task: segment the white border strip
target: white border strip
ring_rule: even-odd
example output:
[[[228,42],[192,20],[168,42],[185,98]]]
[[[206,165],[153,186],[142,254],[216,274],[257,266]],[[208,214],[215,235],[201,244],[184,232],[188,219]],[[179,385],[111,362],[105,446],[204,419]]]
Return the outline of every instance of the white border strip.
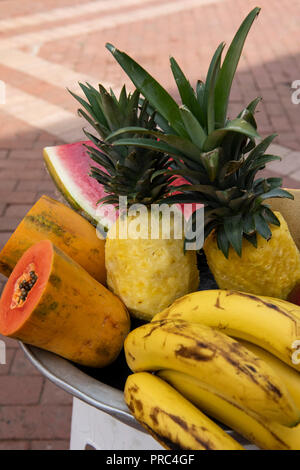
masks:
[[[17,35],[5,40],[0,41],[0,50],[29,46],[39,46],[45,43],[62,39],[83,35],[115,28],[119,26],[145,20],[150,20],[155,18],[169,15],[183,11],[199,7],[208,4],[218,3],[224,0],[182,0],[174,2],[166,3],[118,14],[106,16],[91,20],[60,27],[47,29],[32,33]]]
[[[76,5],[69,7],[58,8],[40,13],[30,15],[18,16],[17,17],[0,20],[0,31],[3,32],[19,28],[20,27],[33,26],[68,19],[74,18],[89,14],[111,11],[137,5],[137,6],[149,3],[154,0],[103,0],[101,1],[95,1],[86,3],[82,5]]]

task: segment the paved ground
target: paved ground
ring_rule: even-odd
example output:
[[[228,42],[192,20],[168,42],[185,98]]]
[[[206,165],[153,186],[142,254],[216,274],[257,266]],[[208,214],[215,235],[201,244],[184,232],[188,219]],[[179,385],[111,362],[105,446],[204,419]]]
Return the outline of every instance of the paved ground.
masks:
[[[119,88],[127,78],[103,46],[108,41],[133,55],[176,96],[168,65],[169,56],[174,55],[193,83],[199,78],[204,78],[210,58],[218,43],[224,40],[229,41],[244,16],[258,2],[238,0],[43,0],[2,0],[0,6],[0,78],[6,85],[6,104],[0,105],[0,249],[26,212],[42,193],[54,195],[54,188],[44,169],[41,156],[43,146],[83,139],[82,122],[76,115],[76,104],[67,92],[66,86],[78,92],[77,81],[101,82]],[[283,157],[283,162],[272,166],[273,173],[284,175],[284,185],[300,188],[300,106],[291,102],[292,82],[300,79],[300,13],[298,0],[259,0],[262,11],[249,36],[231,96],[231,113],[237,113],[243,105],[257,96],[264,96],[258,115],[261,134],[266,135],[273,132],[279,133],[274,150]],[[7,366],[0,366],[0,449],[60,449],[68,447],[71,410],[70,397],[43,379],[27,361],[14,341],[5,339],[7,346]],[[0,290],[5,281],[0,278]]]

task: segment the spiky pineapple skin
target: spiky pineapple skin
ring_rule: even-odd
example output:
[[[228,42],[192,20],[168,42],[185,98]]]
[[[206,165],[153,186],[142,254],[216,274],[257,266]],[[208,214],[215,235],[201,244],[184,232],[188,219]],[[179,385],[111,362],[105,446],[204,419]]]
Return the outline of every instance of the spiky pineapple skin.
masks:
[[[107,272],[107,285],[126,305],[132,316],[148,321],[156,314],[174,302],[177,298],[197,290],[199,285],[199,276],[195,251],[184,251],[183,240],[173,239],[136,239],[129,236],[125,239],[110,237],[115,230],[118,234],[119,218],[113,227],[108,231],[105,248],[105,260]]]
[[[231,247],[227,260],[220,249],[218,248],[214,231],[209,235],[204,244],[204,249],[209,267],[213,274],[220,289],[238,290],[256,294],[285,299],[293,288],[300,280],[300,254],[283,217],[279,212],[274,212],[280,221],[280,227],[271,226],[272,234],[272,238],[268,241],[258,235],[256,248],[243,238],[242,257],[239,257]]]

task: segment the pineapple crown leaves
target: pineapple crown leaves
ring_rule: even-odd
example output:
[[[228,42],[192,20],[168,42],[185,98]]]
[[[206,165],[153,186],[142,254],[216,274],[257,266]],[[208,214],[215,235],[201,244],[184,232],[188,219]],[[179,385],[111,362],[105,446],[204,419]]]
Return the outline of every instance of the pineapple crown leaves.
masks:
[[[131,145],[114,147],[111,142],[106,141],[107,136],[125,126],[135,126],[154,132],[158,131],[154,117],[156,112],[150,111],[147,100],[141,99],[138,90],[128,94],[124,84],[118,99],[112,89],[108,92],[100,83],[98,90],[88,84],[79,83],[86,99],[79,96],[69,90],[71,94],[82,106],[77,112],[95,129],[97,136],[84,130],[87,137],[94,145],[86,145],[88,153],[92,160],[103,168],[92,166],[90,176],[102,184],[107,195],[98,202],[118,204],[120,195],[127,195],[129,204],[140,203],[149,204],[160,201],[168,192],[168,188],[175,178],[166,173],[169,166],[169,157],[163,152]],[[153,140],[152,136],[147,135],[144,140]]]
[[[188,184],[174,187],[174,191],[183,193],[167,197],[164,202],[175,202],[186,203],[200,202],[205,204],[205,222],[206,236],[215,228],[218,245],[227,258],[230,246],[241,256],[243,237],[257,247],[257,233],[268,240],[272,235],[269,225],[279,225],[279,220],[264,201],[272,197],[294,197],[280,188],[282,183],[280,178],[255,179],[256,174],[268,163],[280,157],[264,153],[276,135],[269,136],[256,146],[256,140],[259,136],[254,114],[260,98],[256,98],[233,120],[226,119],[230,90],[246,38],[254,20],[261,9],[255,8],[248,15],[242,23],[228,49],[223,64],[221,58],[224,47],[223,43],[218,46],[209,67],[205,82],[198,81],[195,91],[174,58],[170,59],[171,68],[182,102],[180,107],[165,89],[145,70],[131,58],[110,44],[106,46],[140,91],[160,118],[159,128],[163,131],[151,130],[146,132],[156,139],[150,140],[145,139],[145,129],[136,127],[121,129],[107,137],[107,141],[113,141],[114,146],[125,145],[135,145],[167,153],[174,158],[174,168],[168,170],[168,175],[179,175],[185,177]],[[136,137],[117,138],[126,132],[127,137],[131,131]]]
[[[227,111],[230,92],[232,83],[247,35],[253,22],[261,9],[255,7],[245,19],[236,34],[221,65],[221,58],[225,43],[220,44],[214,54],[209,67],[205,83],[198,81],[195,91],[176,61],[172,56],[170,60],[171,69],[182,101],[182,106],[178,105],[166,90],[144,69],[130,57],[110,44],[105,45],[157,113],[160,118],[159,125],[163,132],[158,141],[154,140],[147,141],[143,138],[128,138],[124,136],[116,141],[116,138],[122,134],[130,132],[137,134],[146,134],[143,128],[121,129],[107,137],[114,140],[114,146],[133,144],[152,149],[166,151],[175,159],[183,159],[189,162],[201,158],[205,164],[206,154],[218,148],[229,133],[236,133],[253,140],[259,137],[255,128],[252,124],[251,110],[248,110],[248,115],[242,115],[231,121],[227,119]],[[211,168],[211,161],[206,167]],[[210,177],[214,176],[213,171]],[[215,164],[217,159],[215,155]]]

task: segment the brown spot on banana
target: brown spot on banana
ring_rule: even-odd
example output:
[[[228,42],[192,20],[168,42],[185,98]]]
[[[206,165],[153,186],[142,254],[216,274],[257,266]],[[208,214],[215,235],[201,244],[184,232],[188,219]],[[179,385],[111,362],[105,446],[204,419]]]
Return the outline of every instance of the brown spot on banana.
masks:
[[[159,424],[157,417],[157,414],[158,416],[160,410],[158,409],[160,408],[157,407],[153,408],[151,414],[150,412],[150,417],[154,424],[157,425]]]
[[[155,426],[159,426],[158,415],[163,414],[168,417],[182,429],[182,430],[191,435],[192,438],[206,450],[213,450],[216,448],[213,444],[209,439],[205,439],[200,437],[195,426],[193,425],[189,426],[186,421],[179,416],[174,414],[168,413],[164,410],[158,407],[154,407],[151,412],[150,416]],[[187,447],[182,445],[177,435],[177,441],[172,440],[172,435],[168,432],[168,441],[175,445],[179,449],[187,449]],[[205,432],[207,431],[206,428],[200,428]],[[159,436],[162,437],[161,433]]]
[[[143,405],[141,400],[136,399],[134,400],[137,410],[142,414],[143,412]]]
[[[242,297],[249,298],[261,304],[278,312],[287,317],[295,322],[295,317],[289,313],[289,312],[270,302],[268,302],[259,297],[258,297],[253,294],[244,293],[239,291],[228,291],[227,293],[226,291],[226,296],[235,295],[241,296]]]
[[[137,392],[139,391],[139,387],[137,385],[133,385],[129,387],[128,390],[130,392],[138,393]]]
[[[280,399],[282,396],[282,394],[280,390],[269,381],[267,383],[269,388],[271,392],[278,396]]]
[[[154,326],[153,327],[143,338],[147,338],[151,336],[154,331],[155,331],[165,324],[165,321],[163,320],[157,320],[159,321],[154,321],[150,323]],[[167,319],[166,321],[168,321]]]
[[[213,352],[213,353],[209,355],[201,354],[197,348],[195,347],[186,347],[182,345],[180,345],[178,349],[175,350],[175,356],[179,356],[185,358],[192,359],[198,361],[208,361],[212,360],[215,356],[216,352]]]
[[[143,419],[144,415],[144,413],[143,404],[141,400],[136,399],[133,395],[134,394],[129,394],[129,396],[126,401],[127,401],[127,405],[130,410],[134,416],[135,416],[140,419]],[[137,416],[138,413],[138,417]]]
[[[219,291],[218,296],[216,300],[215,307],[220,309],[224,310],[223,306],[222,308],[220,302],[221,291],[220,293]]]
[[[163,435],[160,434],[148,425],[147,423],[140,421],[141,424],[149,433],[155,439],[167,450],[193,450],[186,447],[185,448],[181,447],[178,443],[176,443],[171,440],[171,436],[167,437]]]
[[[127,351],[128,358],[129,356],[131,360],[134,361],[137,359],[132,355],[130,351]]]

